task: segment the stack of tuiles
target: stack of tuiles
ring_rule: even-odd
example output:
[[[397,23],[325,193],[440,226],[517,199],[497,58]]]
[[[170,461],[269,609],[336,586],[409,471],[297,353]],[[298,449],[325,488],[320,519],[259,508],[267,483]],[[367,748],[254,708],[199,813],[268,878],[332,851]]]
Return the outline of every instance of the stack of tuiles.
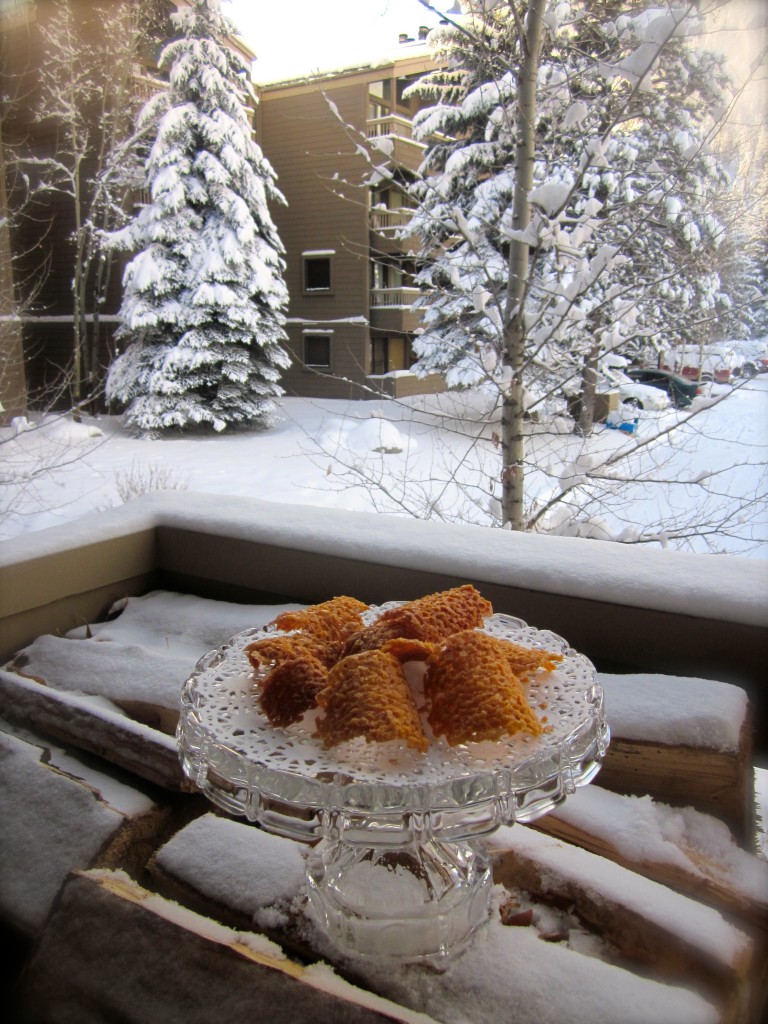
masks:
[[[280,614],[270,625],[283,632],[265,636],[249,645],[245,651],[257,675],[260,707],[272,725],[281,729],[301,719],[306,712],[318,706],[324,714],[317,721],[318,734],[328,748],[360,736],[372,742],[403,741],[411,748],[425,753],[430,741],[421,718],[422,710],[434,737],[444,736],[450,745],[500,738],[522,732],[540,736],[543,728],[527,700],[524,685],[539,669],[554,670],[561,654],[526,648],[479,630],[494,608],[473,586],[467,585],[436,593],[384,610],[371,625],[365,625],[361,616],[370,606],[344,595],[299,611]],[[402,666],[409,662],[423,663],[425,707],[419,708]]]

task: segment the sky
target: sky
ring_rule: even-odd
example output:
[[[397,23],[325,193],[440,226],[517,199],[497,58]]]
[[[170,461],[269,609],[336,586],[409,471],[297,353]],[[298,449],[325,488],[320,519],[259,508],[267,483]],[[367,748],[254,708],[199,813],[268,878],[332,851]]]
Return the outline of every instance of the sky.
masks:
[[[236,24],[245,40],[257,54],[254,73],[257,82],[273,80],[311,72],[384,52],[398,46],[399,34],[405,32],[417,39],[419,26],[434,27],[439,19],[424,8],[417,0],[290,0],[286,3],[275,3],[271,0],[225,0],[224,11]],[[442,12],[450,11],[455,0],[434,0],[433,6]]]

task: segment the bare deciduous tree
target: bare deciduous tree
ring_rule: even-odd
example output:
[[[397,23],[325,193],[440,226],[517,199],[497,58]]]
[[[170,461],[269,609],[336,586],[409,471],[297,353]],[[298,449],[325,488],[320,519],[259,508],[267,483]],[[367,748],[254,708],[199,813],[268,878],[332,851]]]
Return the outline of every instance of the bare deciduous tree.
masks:
[[[70,373],[73,406],[96,399],[101,387],[105,361],[101,350],[101,317],[109,283],[112,255],[99,244],[103,234],[124,223],[130,198],[136,195],[142,183],[143,146],[151,125],[136,133],[134,126],[136,113],[144,100],[140,79],[141,55],[151,34],[159,30],[156,0],[121,0],[104,8],[97,5],[85,12],[71,0],[57,0],[50,19],[40,25],[46,55],[40,71],[40,97],[36,118],[56,132],[55,151],[43,154],[31,152],[24,163],[44,180],[48,190],[68,199],[71,215],[72,364]]]

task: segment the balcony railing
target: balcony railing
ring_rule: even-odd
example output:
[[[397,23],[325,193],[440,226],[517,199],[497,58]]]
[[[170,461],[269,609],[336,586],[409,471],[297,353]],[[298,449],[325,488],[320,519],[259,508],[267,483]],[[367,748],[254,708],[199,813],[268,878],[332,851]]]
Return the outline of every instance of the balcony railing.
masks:
[[[415,210],[407,208],[390,209],[380,208],[372,208],[371,213],[371,225],[374,230],[383,233],[393,233],[403,228],[408,226]]]
[[[394,288],[372,288],[371,293],[371,306],[377,308],[410,308],[420,294],[420,289],[413,287],[396,287]]]
[[[367,121],[366,128],[368,138],[373,139],[383,137],[396,137],[404,139],[424,150],[425,146],[412,138],[412,124],[409,119],[396,115],[389,115],[384,117],[372,118]]]
[[[140,99],[147,101],[151,98],[159,93],[168,89],[168,82],[149,73],[145,72],[136,72],[133,76],[133,80],[136,92]]]

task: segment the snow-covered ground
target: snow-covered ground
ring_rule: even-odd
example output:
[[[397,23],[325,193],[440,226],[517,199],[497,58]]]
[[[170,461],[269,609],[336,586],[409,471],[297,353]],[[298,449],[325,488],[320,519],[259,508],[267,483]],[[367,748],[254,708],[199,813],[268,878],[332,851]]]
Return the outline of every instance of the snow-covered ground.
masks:
[[[403,402],[283,399],[277,423],[270,430],[149,440],[128,436],[117,418],[103,417],[77,424],[67,417],[52,418],[30,430],[18,423],[0,430],[0,538],[4,539],[88,515],[151,489],[180,489],[222,495],[250,496],[287,503],[435,517],[490,525],[498,504],[487,488],[500,473],[494,423],[466,431],[467,409],[445,395]],[[768,377],[741,383],[724,401],[716,401],[728,388],[696,400],[697,415],[688,419],[688,410],[640,413],[636,435],[599,426],[587,443],[573,435],[565,417],[532,426],[527,449],[537,468],[526,471],[528,493],[542,503],[575,483],[574,496],[600,492],[589,506],[559,505],[544,522],[561,533],[632,540],[651,533],[675,547],[768,558]],[[675,541],[673,533],[694,511],[700,522],[727,522],[727,531]],[[613,467],[608,488],[587,479],[605,457],[632,450],[641,442],[634,457]],[[483,410],[483,398],[476,393],[463,399],[474,415]],[[673,433],[656,435],[671,426]]]

